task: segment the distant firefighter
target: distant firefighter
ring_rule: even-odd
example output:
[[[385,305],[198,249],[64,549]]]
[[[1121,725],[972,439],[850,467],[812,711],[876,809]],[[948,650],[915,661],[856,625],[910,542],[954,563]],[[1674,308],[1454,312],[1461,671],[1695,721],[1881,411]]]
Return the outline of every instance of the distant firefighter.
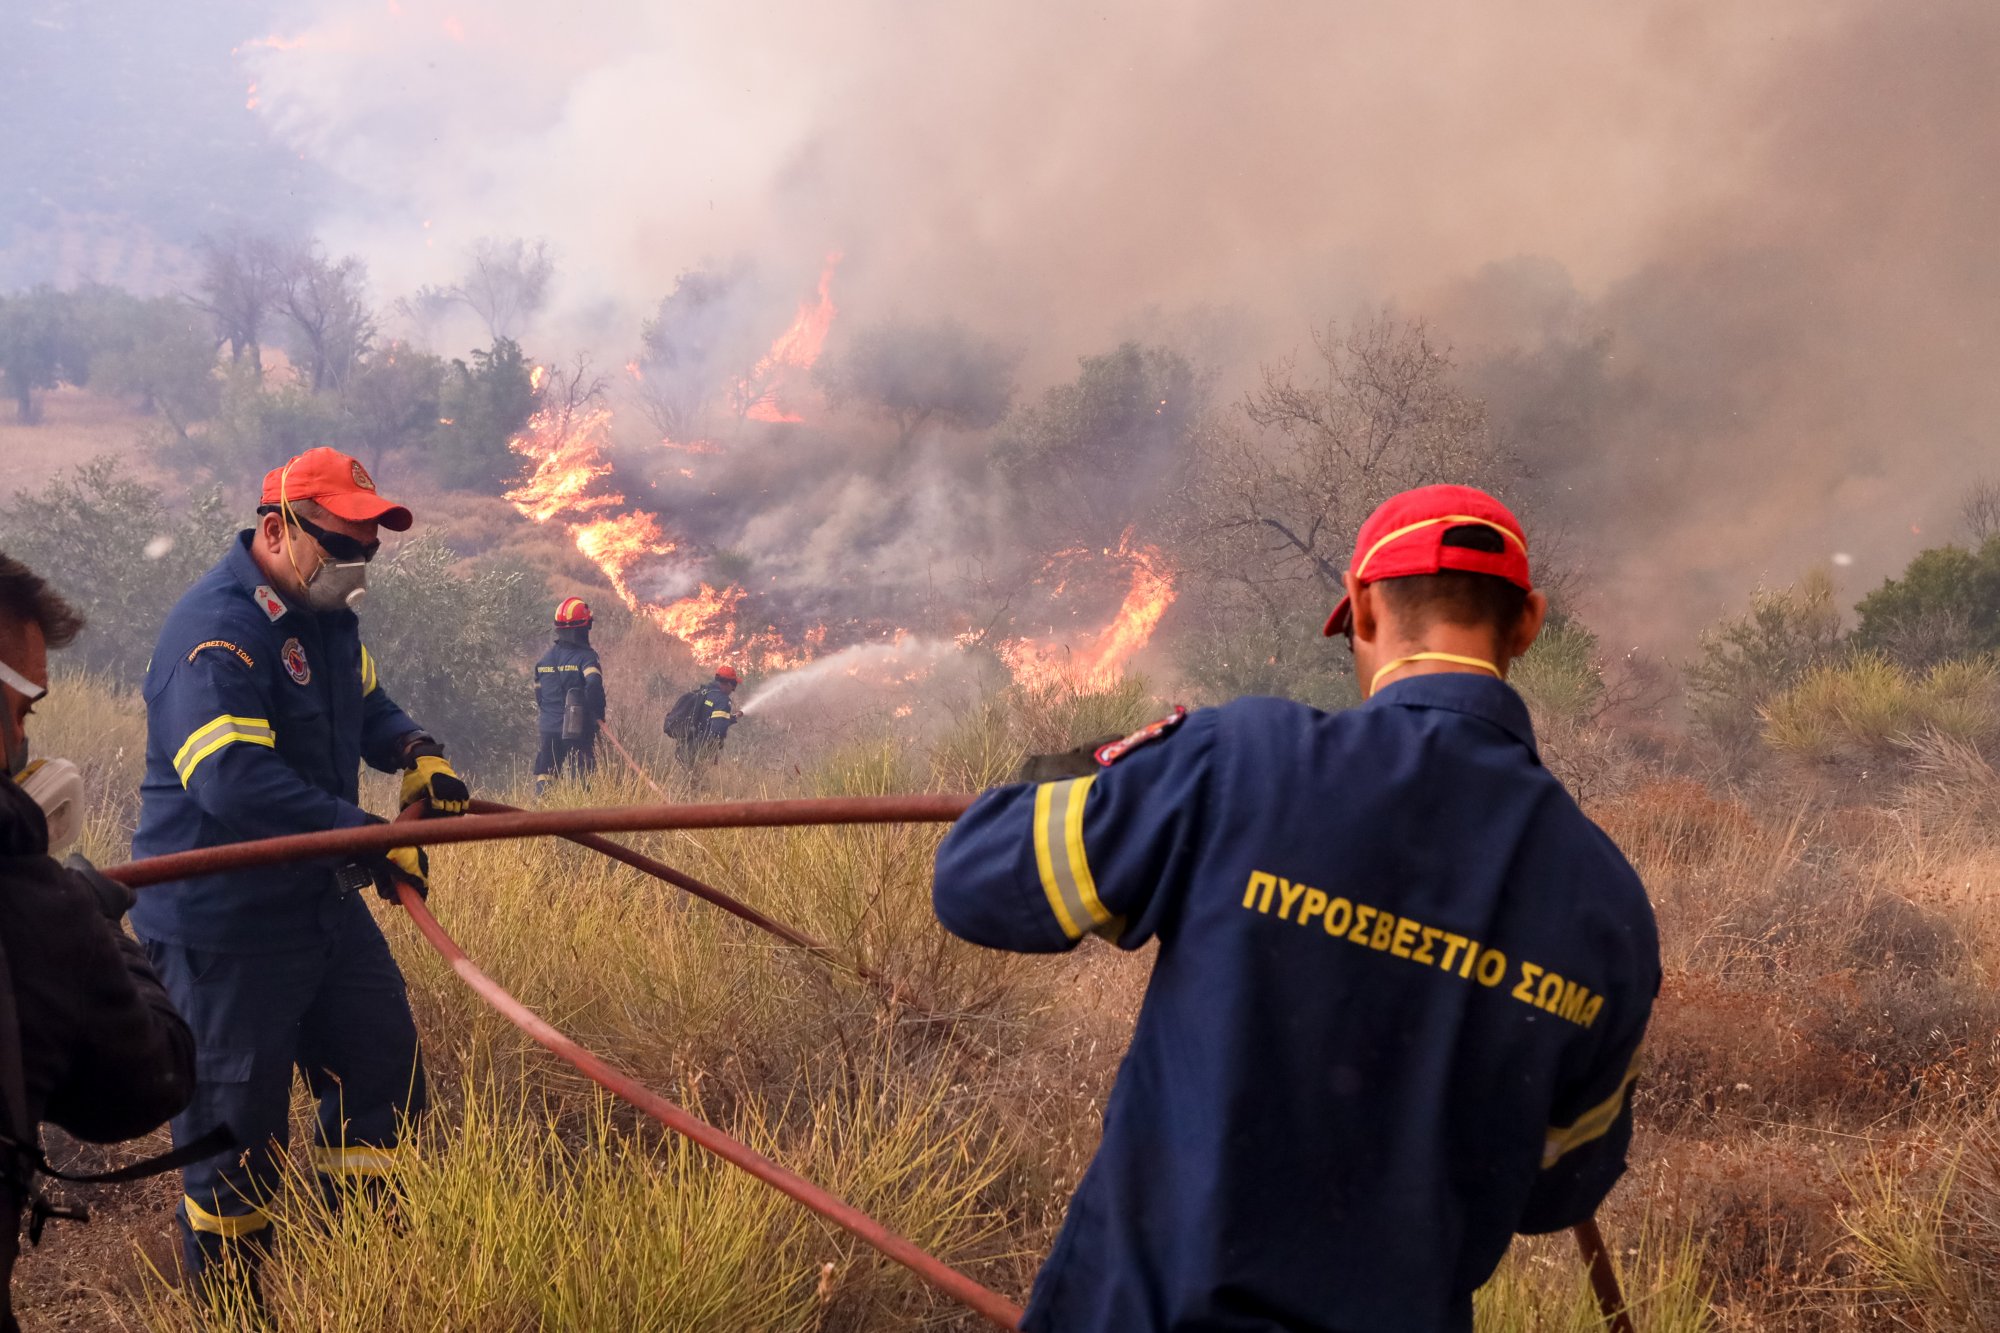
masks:
[[[690,768],[717,760],[730,728],[742,718],[742,713],[734,708],[731,697],[740,684],[740,676],[732,666],[724,665],[717,670],[712,681],[682,695],[667,716],[664,726],[665,735],[680,742],[680,759]]]
[[[534,773],[538,795],[558,773],[588,777],[595,769],[595,739],[606,715],[606,696],[600,660],[589,639],[593,616],[590,607],[579,598],[565,598],[554,615],[554,643],[536,665],[534,682],[539,738]]]

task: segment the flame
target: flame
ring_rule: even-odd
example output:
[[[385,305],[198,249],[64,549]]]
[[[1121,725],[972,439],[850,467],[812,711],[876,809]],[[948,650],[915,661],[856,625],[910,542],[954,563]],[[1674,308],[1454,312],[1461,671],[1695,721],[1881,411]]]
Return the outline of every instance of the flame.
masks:
[[[738,401],[747,404],[743,412],[747,419],[775,423],[801,423],[803,417],[780,406],[777,394],[789,372],[809,371],[819,358],[837,310],[831,296],[831,282],[843,256],[838,250],[828,254],[817,287],[816,300],[802,302],[790,326],[774,342],[769,350],[737,388]]]
[[[1104,555],[1127,563],[1131,582],[1116,615],[1104,629],[1075,645],[1053,638],[1005,640],[997,651],[1019,685],[1035,689],[1063,687],[1086,691],[1107,689],[1116,682],[1133,656],[1149,642],[1154,631],[1176,596],[1173,572],[1156,546],[1133,544],[1133,532],[1128,527],[1115,551],[1107,550]],[[1089,553],[1078,550],[1059,553],[1050,563],[1073,562]],[[1071,571],[1064,569],[1051,596],[1060,597],[1070,582]]]
[[[679,546],[660,529],[656,515],[635,510],[571,526],[571,536],[578,550],[604,570],[621,599],[629,608],[638,609],[641,600],[627,581],[628,571],[641,560],[664,557],[675,553]]]

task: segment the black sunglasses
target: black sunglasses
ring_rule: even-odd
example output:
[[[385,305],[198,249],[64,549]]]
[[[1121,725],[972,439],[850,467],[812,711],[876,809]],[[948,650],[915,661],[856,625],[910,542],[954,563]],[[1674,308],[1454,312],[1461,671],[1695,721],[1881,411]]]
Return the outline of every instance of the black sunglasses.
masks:
[[[338,561],[372,561],[382,545],[380,539],[365,543],[351,537],[321,528],[294,510],[266,504],[258,509],[259,514],[279,513],[314,539],[330,557]]]

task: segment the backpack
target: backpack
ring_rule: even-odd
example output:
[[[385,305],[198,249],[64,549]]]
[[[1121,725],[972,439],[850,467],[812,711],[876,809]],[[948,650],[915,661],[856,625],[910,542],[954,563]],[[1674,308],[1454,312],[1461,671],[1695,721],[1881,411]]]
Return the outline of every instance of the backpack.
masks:
[[[663,726],[664,735],[677,740],[685,740],[690,737],[703,693],[702,688],[698,687],[688,691],[678,698],[666,716]]]

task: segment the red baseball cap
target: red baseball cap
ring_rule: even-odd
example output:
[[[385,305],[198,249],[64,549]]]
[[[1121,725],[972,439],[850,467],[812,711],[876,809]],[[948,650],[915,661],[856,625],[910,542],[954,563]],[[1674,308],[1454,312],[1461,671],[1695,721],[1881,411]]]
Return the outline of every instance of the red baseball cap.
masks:
[[[1407,491],[1389,498],[1373,512],[1360,529],[1350,570],[1363,585],[1386,579],[1459,571],[1499,576],[1527,591],[1532,589],[1526,537],[1519,520],[1498,499],[1474,487],[1440,484]],[[1498,532],[1504,540],[1498,553],[1442,543],[1445,534],[1453,528],[1467,525],[1483,526]],[[1351,624],[1351,601],[1344,595],[1325,624],[1324,635],[1346,634]]]
[[[408,530],[414,521],[411,511],[380,496],[371,477],[359,461],[330,447],[321,446],[308,450],[264,475],[260,505],[279,505],[302,500],[314,500],[332,514],[349,522],[375,522],[396,533]]]

